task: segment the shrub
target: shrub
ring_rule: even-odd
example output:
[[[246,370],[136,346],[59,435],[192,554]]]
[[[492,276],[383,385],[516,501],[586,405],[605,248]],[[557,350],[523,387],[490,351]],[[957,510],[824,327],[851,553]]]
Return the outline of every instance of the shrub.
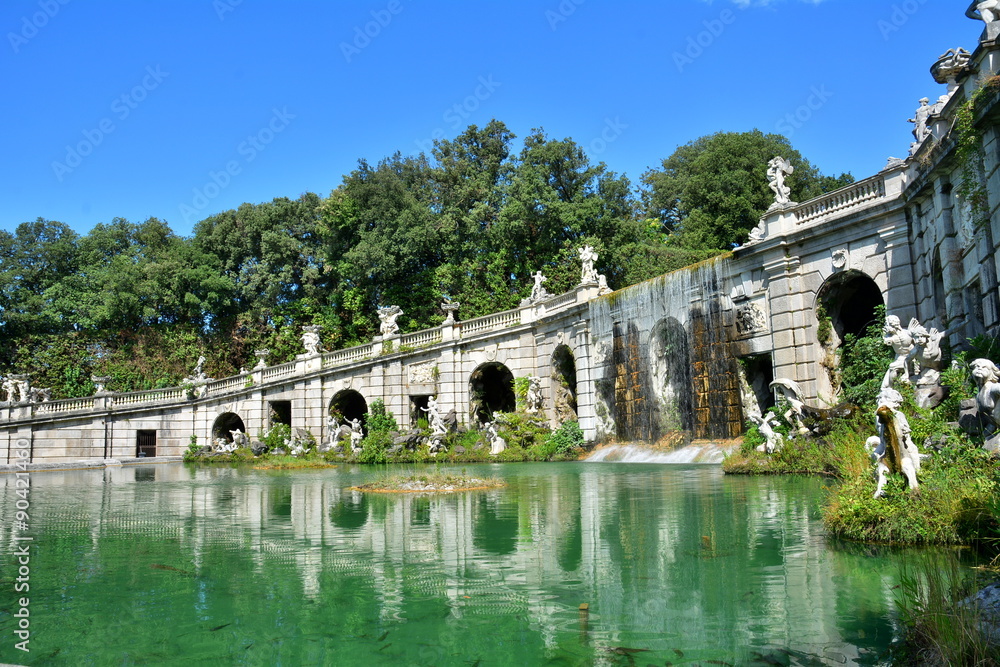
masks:
[[[290,441],[291,437],[291,427],[287,424],[275,424],[265,433],[259,434],[259,439],[265,446],[265,452],[270,452],[276,449],[285,447],[285,441]]]
[[[556,455],[565,454],[572,450],[583,446],[584,442],[584,434],[577,421],[566,421],[556,430],[551,433],[547,438],[547,442],[552,448],[552,453]]]
[[[397,431],[399,427],[393,416],[386,409],[384,403],[381,399],[374,399],[369,407],[369,411],[365,415],[364,419],[366,428],[369,433],[378,432],[380,433],[393,431]]]

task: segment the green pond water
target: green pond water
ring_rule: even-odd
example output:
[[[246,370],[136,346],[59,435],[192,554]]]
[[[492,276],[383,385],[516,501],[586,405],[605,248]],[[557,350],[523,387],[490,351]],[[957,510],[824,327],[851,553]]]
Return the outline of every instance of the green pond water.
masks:
[[[442,466],[440,470],[500,476],[510,484],[505,489],[442,495],[366,495],[347,489],[385,472],[366,467],[281,472],[174,464],[87,471],[31,473],[30,654],[15,650],[14,536],[14,474],[0,475],[4,493],[0,555],[0,661],[18,664],[450,665],[874,664],[894,636],[893,602],[900,561],[924,558],[926,553],[829,544],[818,513],[825,482],[814,478],[726,477],[717,466],[593,463]]]

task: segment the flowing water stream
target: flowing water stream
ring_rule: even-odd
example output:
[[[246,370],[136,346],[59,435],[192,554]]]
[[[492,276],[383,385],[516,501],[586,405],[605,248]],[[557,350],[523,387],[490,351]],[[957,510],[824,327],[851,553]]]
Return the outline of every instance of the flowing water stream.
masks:
[[[384,472],[368,467],[278,472],[176,464],[88,471],[31,473],[30,654],[15,651],[13,501],[0,506],[0,591],[0,661],[25,665],[196,664],[287,665],[490,665],[873,664],[895,635],[893,599],[901,559],[919,560],[928,553],[830,544],[817,513],[825,481],[798,477],[725,477],[718,466],[603,463],[473,465],[439,470],[505,477],[508,488],[448,495],[363,495],[348,488]],[[1,475],[6,499],[15,497],[13,475]]]

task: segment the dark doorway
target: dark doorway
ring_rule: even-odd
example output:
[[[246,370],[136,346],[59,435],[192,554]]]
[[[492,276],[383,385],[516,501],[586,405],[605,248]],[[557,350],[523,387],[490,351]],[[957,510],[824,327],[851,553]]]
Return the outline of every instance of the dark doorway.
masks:
[[[487,363],[476,369],[470,377],[470,414],[474,423],[483,424],[493,420],[494,412],[514,412],[516,408],[516,401],[514,389],[514,379],[510,370],[501,363]]]
[[[285,424],[292,427],[292,410],[291,401],[269,401],[269,428],[279,424]]]
[[[574,356],[568,345],[558,345],[554,351],[552,359],[552,370],[556,415],[560,423],[577,419],[577,392],[576,365]]]
[[[762,415],[775,406],[774,394],[769,385],[774,380],[772,359],[770,354],[762,354],[740,358],[745,373],[747,382],[755,398]]]
[[[411,428],[416,428],[420,419],[427,420],[428,416],[429,395],[410,395],[410,424]]]
[[[136,454],[137,458],[156,457],[156,430],[137,430],[137,439]]]

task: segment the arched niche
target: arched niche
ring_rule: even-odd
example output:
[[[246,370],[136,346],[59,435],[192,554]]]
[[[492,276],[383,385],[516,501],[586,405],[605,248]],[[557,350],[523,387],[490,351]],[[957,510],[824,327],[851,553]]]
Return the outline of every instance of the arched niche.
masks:
[[[876,308],[885,304],[881,290],[872,278],[857,270],[848,270],[835,274],[826,280],[818,292],[815,309],[818,325],[817,329],[819,342],[830,351],[839,348],[846,334],[857,336],[863,335],[868,326],[874,321]],[[822,321],[820,309],[821,305],[825,312],[829,327]]]
[[[493,362],[484,364],[476,368],[471,375],[469,383],[470,405],[470,416],[474,424],[483,424],[493,420],[494,412],[512,412],[516,410],[516,403],[513,374],[506,366],[500,363]]]
[[[365,420],[365,415],[368,411],[367,403],[365,399],[358,391],[351,389],[345,389],[336,393],[333,397],[328,407],[328,414],[337,419],[339,425],[347,421],[358,419],[364,424]]]
[[[215,420],[212,427],[212,441],[215,442],[221,438],[232,443],[234,439],[232,431],[239,430],[246,434],[246,428],[242,419],[236,413],[230,412],[226,412],[219,415]]]
[[[551,361],[555,410],[558,422],[572,421],[577,419],[577,393],[576,362],[572,350],[564,343],[555,348]]]
[[[693,411],[691,365],[689,341],[686,329],[677,319],[670,317],[658,322],[651,331],[649,345],[652,375],[651,382],[658,409],[661,433],[668,433],[674,431],[691,431],[693,427]]]

